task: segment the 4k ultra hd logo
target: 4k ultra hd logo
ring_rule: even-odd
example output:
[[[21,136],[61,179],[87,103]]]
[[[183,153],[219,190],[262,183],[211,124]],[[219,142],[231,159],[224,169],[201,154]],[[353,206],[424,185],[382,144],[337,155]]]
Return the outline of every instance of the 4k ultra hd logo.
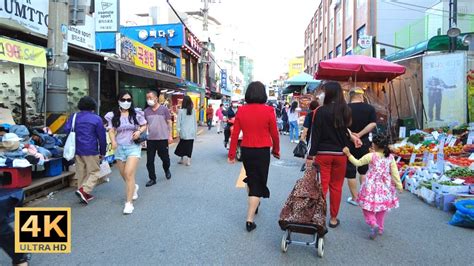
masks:
[[[15,252],[20,253],[71,253],[71,208],[33,208],[25,207],[25,208],[15,208]]]

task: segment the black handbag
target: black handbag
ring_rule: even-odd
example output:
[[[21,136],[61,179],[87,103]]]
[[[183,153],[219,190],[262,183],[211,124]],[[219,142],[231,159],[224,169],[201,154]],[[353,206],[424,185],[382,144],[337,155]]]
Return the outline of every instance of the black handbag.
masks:
[[[305,142],[300,140],[296,147],[295,148],[293,152],[294,156],[300,158],[305,158],[307,151],[308,151],[307,146]]]
[[[142,133],[141,133],[138,139],[134,140],[133,140],[135,144],[139,144],[147,140],[148,136],[149,135],[145,132],[144,132]]]

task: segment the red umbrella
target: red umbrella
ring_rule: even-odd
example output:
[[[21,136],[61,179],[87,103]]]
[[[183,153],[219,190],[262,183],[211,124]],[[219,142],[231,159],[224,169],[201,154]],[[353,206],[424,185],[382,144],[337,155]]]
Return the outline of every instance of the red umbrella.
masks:
[[[352,81],[369,82],[384,82],[387,80],[391,80],[405,73],[406,69],[404,66],[400,65],[380,59],[361,55],[349,55],[319,62],[318,68],[314,75],[314,79],[323,80],[347,81],[352,77]]]

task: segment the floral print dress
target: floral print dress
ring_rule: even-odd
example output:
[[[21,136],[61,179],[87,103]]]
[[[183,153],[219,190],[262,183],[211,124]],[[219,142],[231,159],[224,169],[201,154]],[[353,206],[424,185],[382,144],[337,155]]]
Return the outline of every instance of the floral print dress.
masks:
[[[374,212],[387,211],[394,208],[398,208],[399,202],[395,188],[392,183],[392,179],[390,171],[390,166],[393,159],[393,155],[391,155],[387,158],[381,156],[373,152],[372,159],[369,165],[369,169],[366,175],[365,181],[362,185],[359,193],[358,202],[362,209]]]

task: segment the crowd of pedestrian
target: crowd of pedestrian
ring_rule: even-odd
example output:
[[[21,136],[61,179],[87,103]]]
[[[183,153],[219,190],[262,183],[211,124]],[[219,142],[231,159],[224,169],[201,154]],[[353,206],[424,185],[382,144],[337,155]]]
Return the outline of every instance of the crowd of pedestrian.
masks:
[[[364,91],[358,87],[350,91],[350,103],[347,105],[341,85],[336,82],[326,82],[321,89],[323,91],[318,100],[311,101],[303,125],[301,136],[299,132],[300,109],[296,100],[290,104],[281,102],[274,105],[265,106],[266,97],[263,84],[255,81],[249,85],[245,98],[247,104],[239,109],[235,120],[229,153],[229,163],[235,163],[236,139],[239,133],[243,131],[242,152],[242,159],[246,174],[245,182],[248,189],[248,206],[246,228],[249,232],[257,228],[254,219],[260,205],[260,198],[268,198],[270,194],[267,184],[269,170],[270,154],[279,159],[279,133],[290,136],[290,143],[305,142],[310,147],[303,170],[315,163],[320,167],[322,192],[325,198],[329,192],[329,227],[334,228],[340,226],[339,213],[345,176],[352,196],[346,201],[362,208],[366,222],[370,227],[370,238],[383,234],[385,214],[388,210],[399,207],[395,188],[401,192],[400,178],[392,156],[388,152],[388,138],[381,134],[375,135],[372,142],[372,133],[376,126],[375,108],[364,102]],[[360,175],[360,194],[357,189],[357,183],[355,179],[357,171]]]
[[[255,217],[258,213],[262,198],[270,198],[270,191],[267,185],[271,156],[280,159],[280,134],[288,135],[291,143],[303,142],[310,146],[302,170],[316,163],[319,167],[323,197],[329,201],[329,227],[335,228],[340,225],[339,213],[344,182],[346,178],[351,195],[346,201],[350,204],[361,207],[366,222],[370,228],[369,238],[374,239],[385,232],[384,222],[388,211],[399,206],[397,191],[402,192],[402,187],[396,163],[388,148],[389,141],[386,135],[373,133],[376,128],[376,110],[364,101],[364,91],[358,87],[349,91],[349,104],[345,100],[342,88],[338,82],[327,82],[321,87],[322,94],[309,103],[300,135],[299,115],[302,111],[297,101],[273,104],[267,104],[265,85],[260,82],[251,82],[245,93],[245,104],[238,109],[232,104],[226,109],[222,103],[216,111],[210,103],[206,109],[201,105],[199,117],[206,117],[208,129],[211,130],[213,119],[217,118],[217,134],[224,133],[224,142],[226,146],[229,141],[228,162],[234,165],[238,144],[241,149],[241,157],[246,175],[243,181],[247,186],[248,200],[245,228],[250,232],[256,228]],[[79,112],[71,115],[65,126],[65,133],[76,132],[76,150],[75,162],[78,187],[76,194],[83,203],[87,204],[94,199],[93,192],[100,179],[100,165],[106,154],[108,133],[119,171],[125,183],[124,214],[131,214],[134,210],[133,202],[138,199],[139,186],[135,177],[142,151],[142,144],[146,143],[148,179],[146,187],[156,185],[155,156],[160,156],[165,179],[171,180],[169,146],[173,141],[171,113],[157,91],[151,90],[146,93],[147,107],[144,111],[134,107],[132,94],[127,91],[120,92],[117,98],[117,106],[102,118],[96,114],[97,104],[94,99],[88,96],[81,98],[78,104]],[[178,164],[191,166],[194,142],[197,135],[197,116],[193,100],[185,95],[177,115],[176,125],[179,141],[174,153],[179,159]],[[359,173],[359,182],[355,179]]]

